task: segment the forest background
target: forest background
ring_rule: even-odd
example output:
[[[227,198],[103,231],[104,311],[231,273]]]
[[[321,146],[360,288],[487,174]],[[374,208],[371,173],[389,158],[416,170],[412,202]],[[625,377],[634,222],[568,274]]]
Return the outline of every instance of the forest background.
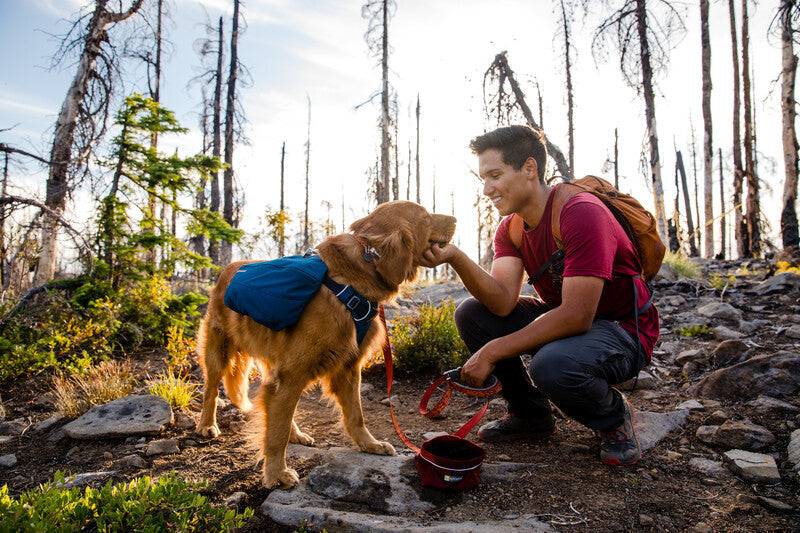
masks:
[[[640,89],[627,85],[620,70],[619,47],[608,41],[596,40],[598,26],[625,2],[531,2],[405,2],[389,3],[388,80],[392,102],[392,174],[398,177],[399,198],[418,199],[430,209],[454,214],[460,219],[456,241],[473,257],[486,250],[491,233],[475,208],[482,186],[474,175],[475,159],[466,147],[472,137],[495,125],[486,116],[492,81],[483,77],[497,54],[504,51],[531,108],[553,143],[566,154],[569,146],[564,13],[568,24],[574,115],[574,174],[601,174],[612,180],[616,158],[621,190],[632,193],[654,212],[644,105]],[[248,232],[244,247],[235,247],[233,256],[275,257],[279,247],[266,236],[265,217],[279,209],[281,168],[286,178],[285,205],[290,219],[286,254],[302,248],[307,177],[309,220],[314,224],[310,241],[341,230],[375,206],[375,181],[380,169],[381,56],[364,40],[370,20],[362,12],[362,0],[314,2],[252,0],[242,3],[238,52],[243,72],[237,90],[242,125],[233,163],[239,226]],[[91,13],[94,2],[38,0],[23,2],[0,0],[0,43],[7,50],[0,87],[0,142],[47,158],[59,109],[75,72],[78,48],[54,66],[51,61],[77,12]],[[677,150],[683,151],[696,227],[704,205],[700,22],[698,3],[671,2],[682,23],[669,26],[655,1],[650,19],[667,61],[654,69],[655,99],[666,216],[673,216],[676,183],[673,178]],[[160,101],[188,131],[183,134],[163,136],[158,149],[185,157],[202,152],[202,83],[192,82],[203,70],[197,44],[222,16],[226,75],[233,1],[166,1]],[[779,216],[784,177],[780,96],[781,47],[773,22],[778,3],[750,2],[750,70],[763,229],[767,240],[780,248]],[[713,133],[713,194],[725,191],[726,212],[731,210],[733,73],[728,1],[709,3]],[[148,70],[140,58],[124,56],[126,37],[153,29],[142,22],[147,5],[139,13],[109,29],[121,73],[110,107],[113,116],[127,95],[147,92]],[[43,198],[47,173],[37,160],[10,153],[7,193],[22,197]],[[64,215],[77,229],[90,227],[93,221],[88,209],[108,188],[108,171],[89,162],[97,178],[79,183]],[[110,157],[113,126],[94,148],[95,157]],[[69,238],[63,238],[59,268],[70,269]],[[14,212],[13,222],[23,227],[34,210]],[[735,256],[730,215],[726,256]],[[720,215],[720,198],[713,199],[714,220]],[[737,2],[737,31],[741,30],[741,4]],[[127,8],[129,3],[111,2],[108,7]],[[717,228],[714,250],[721,252]],[[511,121],[525,121],[518,111]]]

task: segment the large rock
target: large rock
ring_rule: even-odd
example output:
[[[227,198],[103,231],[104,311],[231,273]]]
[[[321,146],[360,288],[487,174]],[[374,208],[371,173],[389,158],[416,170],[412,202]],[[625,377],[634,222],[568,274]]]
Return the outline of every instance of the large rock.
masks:
[[[755,287],[754,291],[759,295],[778,294],[783,294],[800,289],[800,275],[789,272],[785,272],[774,276],[764,281]]]
[[[666,413],[658,413],[643,411],[637,411],[635,415],[636,425],[635,423],[636,434],[641,446],[642,450],[647,450],[652,448],[670,432],[681,427],[686,424],[689,412],[688,410],[682,410]]]
[[[718,302],[711,302],[696,309],[698,313],[708,318],[716,318],[735,321],[739,321],[742,317],[742,312],[728,303]]]
[[[787,450],[788,458],[795,471],[800,473],[800,428],[792,432]]]
[[[443,503],[446,495],[441,491],[422,488],[412,455],[378,456],[361,453],[348,448],[334,448],[323,450],[290,445],[286,455],[310,458],[315,457],[323,463],[316,468],[291,491],[273,490],[261,506],[261,512],[280,524],[295,527],[304,518],[318,527],[332,531],[373,532],[431,532],[435,531],[462,532],[480,531],[499,532],[518,527],[525,531],[544,532],[554,531],[549,525],[527,516],[501,521],[450,523],[424,521],[418,523],[413,517],[418,513],[425,514]],[[481,483],[506,482],[519,477],[520,469],[527,470],[535,465],[502,463],[504,464],[483,464],[481,474]]]
[[[727,368],[720,369],[710,374],[697,384],[690,388],[689,392],[695,396],[707,398],[754,399],[763,394],[775,397],[789,396],[796,394],[800,391],[800,354],[783,351],[772,355],[766,355],[755,357]]]
[[[92,408],[81,417],[64,426],[64,430],[67,436],[77,439],[93,439],[119,437],[134,435],[155,435],[160,433],[175,420],[169,401],[154,395],[143,395],[123,398]]]
[[[742,476],[744,479],[758,483],[774,484],[781,481],[780,474],[773,456],[750,452],[743,450],[731,450],[724,453],[724,457],[734,472]]]
[[[705,443],[730,449],[734,448],[755,451],[761,450],[776,442],[776,436],[766,428],[746,421],[736,421],[728,420],[719,426],[700,426],[696,433],[697,437]]]

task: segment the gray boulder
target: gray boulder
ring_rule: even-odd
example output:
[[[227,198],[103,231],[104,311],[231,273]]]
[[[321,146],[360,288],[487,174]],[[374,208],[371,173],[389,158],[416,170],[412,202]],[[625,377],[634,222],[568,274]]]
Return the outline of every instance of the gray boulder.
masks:
[[[724,453],[724,458],[733,472],[739,475],[746,480],[758,483],[774,484],[781,481],[780,474],[773,456],[741,450],[731,450]]]
[[[76,439],[93,439],[117,437],[122,437],[132,435],[155,435],[161,433],[166,426],[173,423],[174,417],[171,407],[168,401],[158,396],[152,395],[142,395],[123,398],[98,406],[93,407],[81,417],[64,426],[64,430],[67,436]]]
[[[720,369],[708,375],[701,381],[689,389],[689,393],[698,397],[723,399],[727,398],[741,400],[754,399],[763,394],[775,397],[789,396],[797,394],[800,389],[800,355],[789,352],[783,351],[772,355],[766,355],[755,357],[727,368]]]
[[[785,272],[774,276],[764,281],[754,288],[755,292],[760,295],[779,294],[783,294],[800,289],[800,275],[789,272]]]
[[[695,435],[705,443],[720,447],[744,449],[750,451],[756,451],[761,450],[776,442],[776,436],[766,428],[746,421],[736,421],[728,420],[719,426],[700,426]]]
[[[728,303],[718,302],[710,302],[696,309],[698,313],[708,318],[715,318],[735,321],[739,321],[742,317],[742,312]]]

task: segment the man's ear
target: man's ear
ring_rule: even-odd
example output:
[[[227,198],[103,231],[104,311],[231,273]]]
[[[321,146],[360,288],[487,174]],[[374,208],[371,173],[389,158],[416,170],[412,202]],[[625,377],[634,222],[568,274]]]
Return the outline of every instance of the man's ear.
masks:
[[[529,157],[524,163],[523,168],[528,175],[529,179],[533,179],[537,180],[539,179],[538,166],[536,161],[533,157]]]

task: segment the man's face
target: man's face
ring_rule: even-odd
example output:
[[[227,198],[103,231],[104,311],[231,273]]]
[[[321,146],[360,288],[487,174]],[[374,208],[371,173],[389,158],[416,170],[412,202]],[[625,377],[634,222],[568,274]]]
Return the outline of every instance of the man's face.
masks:
[[[535,162],[530,158],[519,171],[504,162],[501,151],[493,148],[485,151],[478,156],[479,166],[479,174],[484,183],[483,194],[489,197],[501,216],[505,216],[514,213],[525,201],[529,192],[527,184],[531,171],[535,172]],[[532,163],[534,169],[530,168]]]

